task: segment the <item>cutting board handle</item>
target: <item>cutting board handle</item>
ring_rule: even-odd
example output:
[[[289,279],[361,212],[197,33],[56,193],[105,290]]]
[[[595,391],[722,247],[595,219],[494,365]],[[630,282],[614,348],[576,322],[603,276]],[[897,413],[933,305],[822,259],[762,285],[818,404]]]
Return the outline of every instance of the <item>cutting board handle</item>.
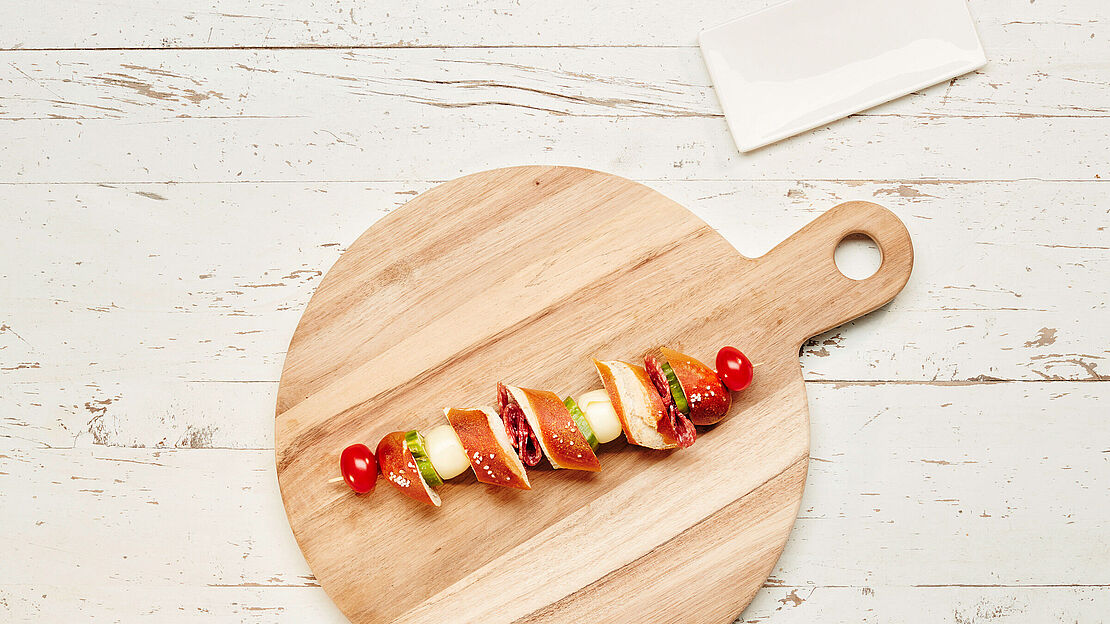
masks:
[[[902,221],[893,213],[880,205],[865,201],[851,201],[840,204],[823,214],[770,251],[764,258],[783,268],[779,278],[793,283],[786,289],[788,300],[776,302],[782,307],[775,306],[792,322],[782,323],[800,334],[790,337],[797,340],[798,348],[807,339],[876,309],[890,301],[907,283],[913,264],[913,250],[910,235]],[[835,249],[844,238],[854,234],[864,234],[877,243],[881,256],[881,264],[874,274],[862,280],[848,278],[837,268],[834,258]]]

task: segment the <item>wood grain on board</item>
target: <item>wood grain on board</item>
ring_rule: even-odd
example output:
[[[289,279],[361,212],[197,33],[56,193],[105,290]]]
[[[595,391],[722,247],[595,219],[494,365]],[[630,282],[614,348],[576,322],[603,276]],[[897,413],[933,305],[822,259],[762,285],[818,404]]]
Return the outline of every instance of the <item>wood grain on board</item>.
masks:
[[[313,573],[336,603],[353,621],[580,621],[587,613],[593,621],[731,621],[764,582],[787,537],[801,499],[809,442],[806,402],[797,356],[803,340],[887,303],[907,282],[913,258],[908,232],[896,216],[875,204],[851,201],[830,210],[758,260],[747,259],[691,212],[647,187],[601,172],[563,167],[520,167],[475,174],[435,187],[375,224],[348,249],[319,284],[291,341],[278,395],[276,434],[278,476],[290,522]],[[389,431],[430,426],[442,421],[441,408],[491,402],[497,380],[576,394],[599,386],[590,357],[641,360],[646,350],[663,343],[711,361],[718,346],[736,343],[759,365],[757,382],[737,399],[732,417],[703,435],[692,449],[664,454],[618,444],[606,449],[600,474],[533,470],[530,493],[478,486],[471,477],[443,487],[443,508],[422,507],[385,488],[373,498],[353,496],[328,484],[341,449],[354,441],[375,441]],[[844,237],[856,232],[869,234],[881,247],[884,262],[873,277],[860,281],[845,278],[833,263],[833,250]],[[596,593],[614,594],[609,585],[620,586],[619,599],[598,601]],[[696,579],[699,591],[683,591]]]

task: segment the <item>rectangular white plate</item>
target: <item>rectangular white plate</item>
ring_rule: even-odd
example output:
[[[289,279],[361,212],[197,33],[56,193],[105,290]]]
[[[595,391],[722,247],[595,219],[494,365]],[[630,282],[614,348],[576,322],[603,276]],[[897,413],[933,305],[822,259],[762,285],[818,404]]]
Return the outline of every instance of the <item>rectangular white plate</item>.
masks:
[[[987,62],[965,0],[791,0],[702,32],[698,40],[730,129],[740,152],[749,151],[982,67]]]

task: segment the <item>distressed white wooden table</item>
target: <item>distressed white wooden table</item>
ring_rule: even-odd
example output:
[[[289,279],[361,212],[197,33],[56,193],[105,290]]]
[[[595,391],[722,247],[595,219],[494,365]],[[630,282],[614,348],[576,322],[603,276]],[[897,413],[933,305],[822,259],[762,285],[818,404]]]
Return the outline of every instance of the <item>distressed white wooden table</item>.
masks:
[[[585,165],[641,180],[695,210],[747,255],[757,255],[841,199],[873,199],[897,211],[914,234],[918,260],[910,283],[891,306],[809,343],[802,356],[812,410],[813,456],[802,514],[773,576],[741,619],[747,622],[1093,622],[1110,614],[1110,314],[1110,4],[1099,0],[972,0],[990,64],[983,70],[743,157],[735,152],[695,44],[699,29],[767,5],[773,0],[714,0],[688,5],[658,0],[600,2],[150,0],[143,3],[2,0],[0,40],[0,620],[342,620],[300,557],[283,515],[273,468],[273,405],[284,349],[317,279],[357,235],[383,214],[439,181],[489,167],[529,163]]]

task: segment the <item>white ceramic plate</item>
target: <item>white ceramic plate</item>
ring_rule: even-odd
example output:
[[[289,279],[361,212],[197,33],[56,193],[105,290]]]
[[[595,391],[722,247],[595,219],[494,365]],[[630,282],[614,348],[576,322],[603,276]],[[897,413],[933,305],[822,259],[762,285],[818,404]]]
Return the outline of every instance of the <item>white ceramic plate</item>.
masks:
[[[982,67],[987,62],[965,0],[791,0],[702,32],[699,42],[730,129],[740,152],[748,151]]]

